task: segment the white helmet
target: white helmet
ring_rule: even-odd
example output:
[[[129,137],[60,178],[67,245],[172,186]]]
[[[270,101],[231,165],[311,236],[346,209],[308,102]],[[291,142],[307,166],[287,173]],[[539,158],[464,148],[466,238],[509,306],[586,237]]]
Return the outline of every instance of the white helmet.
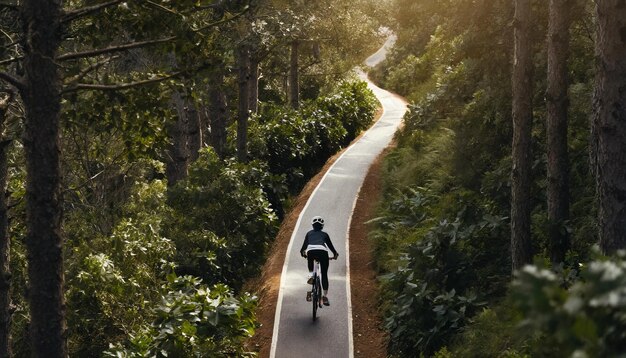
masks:
[[[312,225],[317,224],[321,224],[323,227],[324,223],[324,219],[320,216],[314,216],[311,222]]]

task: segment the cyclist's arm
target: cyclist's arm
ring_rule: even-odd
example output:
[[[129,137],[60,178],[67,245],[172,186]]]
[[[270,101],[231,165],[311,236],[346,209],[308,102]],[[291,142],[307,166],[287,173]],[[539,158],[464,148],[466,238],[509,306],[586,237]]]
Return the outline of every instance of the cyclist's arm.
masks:
[[[306,250],[307,246],[308,248],[308,244],[309,238],[308,240],[308,235],[309,234],[305,235],[305,238],[302,246],[300,252],[302,256],[305,256]]]
[[[338,253],[334,247],[330,238],[329,235],[326,235],[325,239],[325,243],[329,249],[333,252],[334,256],[338,256]]]

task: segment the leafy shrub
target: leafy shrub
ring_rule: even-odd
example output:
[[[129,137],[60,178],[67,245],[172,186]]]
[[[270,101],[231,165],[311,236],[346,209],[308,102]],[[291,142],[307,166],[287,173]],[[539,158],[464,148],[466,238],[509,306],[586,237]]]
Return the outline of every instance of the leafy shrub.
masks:
[[[528,358],[531,357],[525,352],[529,338],[517,331],[517,326],[521,320],[521,314],[515,307],[508,296],[506,299],[494,305],[490,308],[485,308],[472,319],[472,323],[466,327],[463,331],[452,340],[452,344],[447,347],[451,353],[451,357],[468,357]]]
[[[476,308],[480,306],[475,295],[465,296],[458,295],[454,289],[447,292],[438,291],[437,288],[430,287],[428,282],[417,278],[408,270],[402,270],[390,277],[392,284],[402,282],[403,288],[395,299],[388,313],[384,326],[391,332],[392,350],[406,356],[417,351],[429,356],[438,348],[445,344],[451,335],[464,327]]]
[[[250,151],[253,158],[267,162],[270,172],[276,175],[285,175],[290,192],[296,192],[315,174],[328,158],[354,139],[359,133],[371,124],[377,104],[375,97],[364,82],[343,82],[329,96],[322,96],[313,101],[303,103],[302,107],[297,110],[270,105],[264,106],[256,121],[252,122],[250,130],[251,134]]]
[[[327,111],[331,116],[336,118],[342,124],[346,131],[346,135],[342,143],[343,145],[347,144],[371,124],[374,113],[377,107],[377,100],[371,91],[367,88],[367,84],[362,81],[353,81],[351,82],[342,82],[334,95],[322,98],[318,102],[320,108]]]
[[[161,347],[156,352],[170,352],[169,356],[187,357],[189,352],[243,352],[238,344],[232,343],[251,333],[254,327],[253,300],[247,295],[235,299],[226,286],[217,285],[210,290],[200,284],[200,279],[191,277],[175,279],[171,275],[169,284],[163,286],[167,272],[186,271],[215,282],[232,282],[235,286],[242,285],[243,279],[256,271],[264,258],[264,249],[275,235],[276,219],[260,187],[270,179],[266,169],[259,163],[242,164],[220,161],[212,151],[206,150],[190,170],[190,177],[168,192],[164,183],[158,180],[134,186],[128,201],[119,214],[121,218],[109,236],[99,236],[89,240],[74,240],[83,243],[74,248],[69,258],[67,299],[70,353],[77,356],[99,356],[110,341],[117,346],[117,353],[129,356],[143,356],[142,349]],[[216,312],[211,319],[215,329],[176,314],[194,315],[197,309]],[[127,350],[118,342],[125,337],[132,337]],[[165,303],[157,307],[153,306],[162,296]],[[150,321],[155,321],[154,326],[145,326]],[[176,322],[181,325],[169,330]],[[173,312],[164,312],[171,306]]]
[[[626,352],[626,254],[617,257],[596,259],[582,266],[580,273],[580,280],[567,289],[571,273],[566,271],[561,275],[557,275],[553,271],[530,265],[519,271],[512,285],[514,301],[526,318],[522,323],[524,327],[540,334],[540,343],[536,347],[551,347],[551,356],[604,357],[612,357],[623,356]]]
[[[160,303],[154,308],[151,316],[156,317],[151,325],[141,327],[137,332],[129,335],[129,340],[126,345],[118,343],[110,347],[104,356],[117,357],[231,357],[235,356],[239,357],[254,356],[246,351],[243,344],[245,339],[253,336],[256,326],[254,311],[257,299],[247,294],[235,298],[227,286],[219,284],[210,288],[202,284],[201,280],[190,276],[178,277],[169,274],[167,283],[164,287],[165,292]]]
[[[461,208],[454,220],[443,220],[433,225],[433,218],[428,216],[443,201],[443,206],[450,207],[446,197],[436,197],[424,189],[411,191],[390,202],[386,216],[377,219],[379,229],[375,232],[374,239],[385,237],[398,237],[407,241],[401,249],[405,252],[396,263],[399,268],[383,276],[387,306],[385,324],[391,335],[391,350],[402,355],[412,354],[415,350],[427,356],[432,354],[445,345],[470,322],[477,309],[485,305],[484,298],[502,295],[501,287],[508,274],[508,256],[504,257],[498,253],[506,249],[506,242],[502,243],[503,231],[508,228],[504,218],[494,216],[484,209],[473,204],[470,197],[455,197]],[[432,225],[425,233],[422,228],[426,225]],[[395,251],[386,246],[385,251],[391,252]]]
[[[126,334],[133,329],[135,324],[143,320],[150,302],[158,297],[162,273],[168,269],[168,263],[174,256],[174,247],[171,241],[161,235],[160,230],[166,210],[165,203],[165,184],[159,180],[148,184],[136,184],[132,191],[130,203],[122,209],[124,217],[113,230],[109,237],[99,236],[74,248],[68,260],[67,304],[69,308],[67,313],[69,350],[73,356],[98,356],[112,337]]]
[[[233,161],[222,162],[212,149],[207,148],[202,150],[198,159],[189,169],[189,177],[170,189],[168,202],[172,209],[163,233],[174,242],[177,249],[175,261],[178,266],[176,271],[180,274],[192,274],[211,284],[219,282],[225,283],[237,288],[243,283],[242,279],[255,274],[265,258],[265,251],[277,232],[277,219],[262,189],[271,179],[266,168],[259,162],[244,164]]]
[[[269,170],[275,174],[286,174],[289,186],[292,191],[298,190],[305,180],[313,175],[325,161],[331,155],[340,149],[340,144],[346,136],[346,132],[338,118],[331,116],[329,112],[313,107],[306,107],[299,110],[288,109],[272,106],[266,106],[259,124],[253,126],[256,140],[251,145],[251,151],[255,157],[268,163]]]

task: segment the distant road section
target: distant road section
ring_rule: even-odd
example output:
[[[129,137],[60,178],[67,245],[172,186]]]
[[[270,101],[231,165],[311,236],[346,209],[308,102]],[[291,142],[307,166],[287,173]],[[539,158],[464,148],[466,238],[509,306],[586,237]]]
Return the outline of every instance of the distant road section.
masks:
[[[367,66],[374,67],[383,60],[386,56],[388,51],[395,43],[397,38],[396,35],[390,35],[382,47],[375,53],[368,58],[364,62]]]
[[[372,162],[390,143],[406,111],[406,102],[399,97],[379,88],[367,80],[366,75],[361,73],[362,78],[366,81],[381,103],[384,111],[380,119],[356,142],[346,149],[326,173],[310,197],[299,217],[289,244],[281,277],[279,295],[276,310],[270,358],[353,358],[352,320],[350,296],[348,251],[349,247],[348,231],[357,195]],[[316,214],[324,217],[326,224],[324,230],[328,232],[340,256],[337,261],[331,261],[329,272],[330,286],[329,291],[330,307],[324,307],[318,311],[318,321],[312,322],[311,303],[305,300],[306,291],[310,288],[306,283],[307,272],[306,261],[300,255],[299,251],[306,233],[311,228],[310,221]],[[396,38],[390,38],[381,49],[365,61],[365,65],[372,66],[381,61]]]

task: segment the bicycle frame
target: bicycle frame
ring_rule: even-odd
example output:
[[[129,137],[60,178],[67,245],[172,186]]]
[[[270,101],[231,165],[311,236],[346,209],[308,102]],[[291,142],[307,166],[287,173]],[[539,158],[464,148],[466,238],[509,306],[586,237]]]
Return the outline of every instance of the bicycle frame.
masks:
[[[322,297],[321,274],[321,269],[319,260],[314,260],[313,282],[311,287],[312,305],[312,317],[314,322],[317,317],[317,309],[322,307]]]

